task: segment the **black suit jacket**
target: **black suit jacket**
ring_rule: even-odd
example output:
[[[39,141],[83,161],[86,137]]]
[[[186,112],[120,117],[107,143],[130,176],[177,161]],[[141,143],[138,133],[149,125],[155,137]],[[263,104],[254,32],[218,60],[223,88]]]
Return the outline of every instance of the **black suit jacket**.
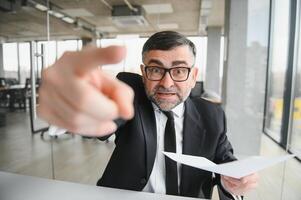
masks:
[[[96,185],[125,189],[140,191],[144,188],[151,174],[155,159],[157,143],[156,138],[156,121],[152,105],[146,96],[143,84],[139,75],[133,75],[129,73],[120,73],[117,77],[130,85],[135,91],[134,105],[135,113],[133,119],[123,123],[118,122],[119,127],[116,133],[116,140],[115,138],[116,147],[105,170],[103,175]],[[233,151],[231,145],[227,139],[226,132],[226,124],[224,112],[220,106],[199,98],[192,99],[188,98],[185,102],[185,107],[183,133],[183,154],[198,156],[202,156],[216,163],[222,163],[234,160]],[[181,169],[180,195],[185,196],[196,197],[211,198],[212,188],[214,184],[212,173],[191,167],[183,165]]]

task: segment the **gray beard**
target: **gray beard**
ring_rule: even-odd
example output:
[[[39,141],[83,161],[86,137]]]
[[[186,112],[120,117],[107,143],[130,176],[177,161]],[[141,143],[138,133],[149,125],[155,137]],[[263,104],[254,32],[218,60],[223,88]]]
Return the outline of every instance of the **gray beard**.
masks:
[[[174,103],[176,104],[174,104],[170,107],[167,108],[165,107],[160,106],[166,102],[160,102],[160,101],[155,99],[153,94],[152,96],[148,96],[148,97],[150,100],[152,102],[160,108],[160,110],[166,111],[170,111],[171,110],[181,103],[183,102],[180,98],[179,100]]]
[[[186,100],[186,98],[184,99],[176,92],[178,91],[173,91],[171,92],[175,92],[178,98],[178,100],[173,103],[174,102],[168,103],[170,102],[161,101],[155,98],[155,96],[156,92],[161,91],[165,92],[172,91],[169,89],[155,88],[155,91],[152,93],[150,93],[145,89],[147,95],[149,100],[159,107],[161,110],[165,111],[169,111],[171,110],[181,103],[185,100]],[[164,106],[164,104],[172,104],[169,106]]]

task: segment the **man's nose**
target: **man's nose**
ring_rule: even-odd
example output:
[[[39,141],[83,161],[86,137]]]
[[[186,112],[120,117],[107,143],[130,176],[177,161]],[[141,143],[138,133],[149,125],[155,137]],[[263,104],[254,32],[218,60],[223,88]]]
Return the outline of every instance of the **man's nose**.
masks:
[[[169,88],[174,85],[174,82],[170,75],[170,73],[166,72],[163,78],[160,82],[160,84],[166,88]]]

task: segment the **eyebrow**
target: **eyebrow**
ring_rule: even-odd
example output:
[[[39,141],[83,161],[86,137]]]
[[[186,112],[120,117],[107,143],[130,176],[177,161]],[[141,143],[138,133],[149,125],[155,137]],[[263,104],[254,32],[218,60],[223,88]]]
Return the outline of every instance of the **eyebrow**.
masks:
[[[150,64],[156,64],[162,66],[163,66],[163,64],[160,60],[154,59],[149,59],[151,60],[147,63]]]
[[[189,65],[188,64],[186,61],[173,61],[172,64],[172,66],[183,64]]]
[[[156,64],[160,66],[164,66],[164,65],[160,60],[154,59],[149,59],[151,60],[147,63],[150,64]],[[184,64],[188,65],[189,64],[185,61],[179,60],[175,61],[173,61],[172,64],[172,66],[181,65],[179,64]]]

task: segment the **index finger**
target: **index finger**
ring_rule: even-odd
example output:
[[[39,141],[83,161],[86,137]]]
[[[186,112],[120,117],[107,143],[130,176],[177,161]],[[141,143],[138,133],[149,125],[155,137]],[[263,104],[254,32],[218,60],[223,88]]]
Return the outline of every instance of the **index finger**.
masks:
[[[71,67],[71,68],[77,75],[81,76],[94,69],[99,66],[107,64],[115,64],[119,62],[124,58],[126,54],[126,50],[125,47],[121,46],[110,46],[105,48],[89,47],[84,49],[84,50],[76,52],[68,52],[64,54],[60,60],[62,64],[62,66],[66,65]]]

